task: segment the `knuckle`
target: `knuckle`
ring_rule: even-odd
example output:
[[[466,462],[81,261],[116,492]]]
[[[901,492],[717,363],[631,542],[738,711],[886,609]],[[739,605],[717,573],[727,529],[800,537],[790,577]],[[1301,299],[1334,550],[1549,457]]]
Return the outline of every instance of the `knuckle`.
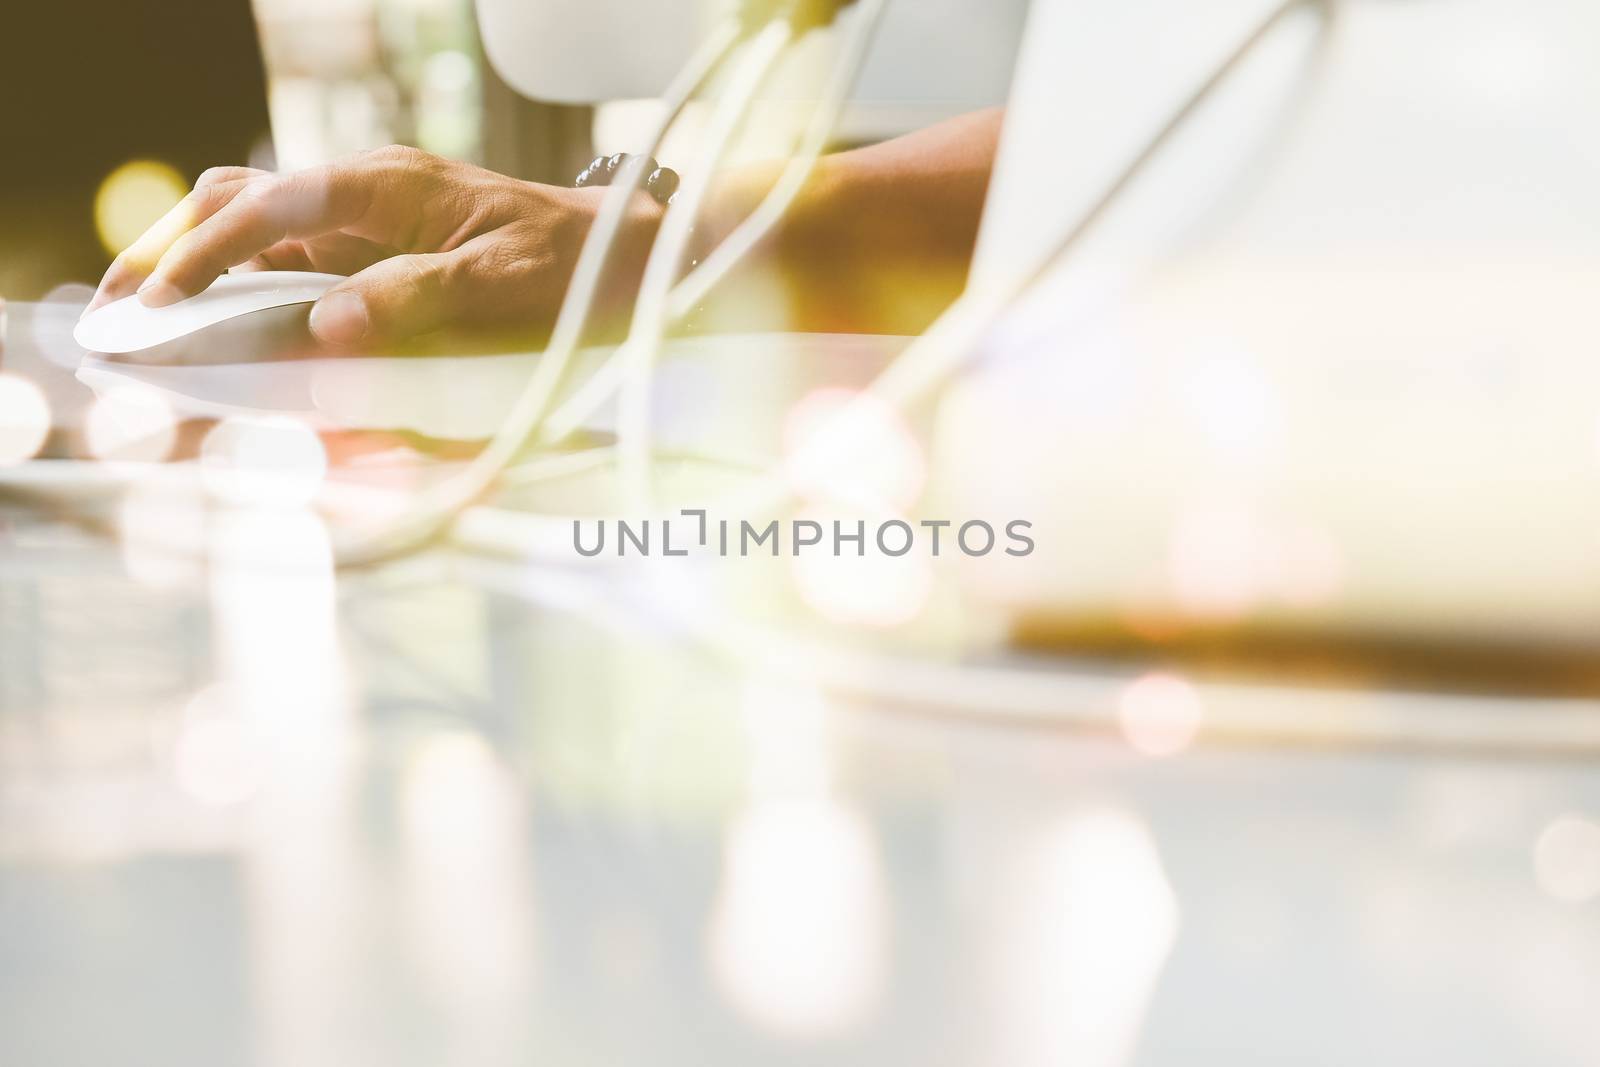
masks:
[[[542,257],[526,248],[510,242],[499,242],[486,249],[477,259],[478,270],[497,278],[520,277],[538,274],[545,266]]]
[[[276,190],[278,183],[276,178],[269,176],[264,176],[248,180],[236,194],[236,199],[247,204],[262,203],[269,199]]]
[[[430,158],[428,154],[420,150],[410,146],[398,144],[391,144],[375,150],[371,154],[371,158],[380,162],[398,164],[406,166],[413,166],[421,164]]]
[[[185,196],[185,206],[197,212],[208,212],[214,210],[226,202],[228,198],[219,186],[200,184]]]
[[[448,279],[448,267],[439,257],[427,255],[405,257],[405,267],[410,287],[419,295],[429,297],[437,296],[446,286]]]
[[[235,168],[230,167],[218,166],[208,168],[199,175],[195,185],[195,191],[198,192],[209,186],[218,184],[230,180],[234,176]]]
[[[116,256],[108,267],[105,278],[111,285],[122,285],[139,276],[152,267],[154,263],[142,263],[130,248]]]

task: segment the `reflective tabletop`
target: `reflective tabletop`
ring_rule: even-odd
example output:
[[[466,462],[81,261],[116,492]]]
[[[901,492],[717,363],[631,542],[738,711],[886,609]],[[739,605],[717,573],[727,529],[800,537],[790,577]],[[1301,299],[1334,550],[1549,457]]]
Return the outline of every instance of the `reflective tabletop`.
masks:
[[[1600,1061],[1600,780],[1586,759],[1199,742],[1163,759],[1139,752],[1118,730],[1005,725],[852,699],[737,669],[666,628],[621,611],[613,622],[517,592],[544,579],[503,580],[435,558],[334,578],[321,524],[295,512],[214,536],[239,542],[205,560],[117,545],[92,531],[10,505],[0,512],[0,1063],[22,1067],[152,1062],[166,1065],[831,1064],[1592,1064]],[[248,553],[252,539],[271,541],[275,566]]]

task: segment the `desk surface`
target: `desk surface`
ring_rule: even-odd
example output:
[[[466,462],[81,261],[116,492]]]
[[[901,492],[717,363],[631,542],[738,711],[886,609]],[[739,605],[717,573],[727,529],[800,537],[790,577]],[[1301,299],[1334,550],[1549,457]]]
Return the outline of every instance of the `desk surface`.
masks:
[[[1600,817],[1600,778],[1586,762],[1200,746],[1168,760],[1139,758],[1112,734],[1001,728],[869,707],[831,707],[817,694],[744,676],[648,626],[614,629],[456,577],[424,560],[336,581],[321,567],[273,569],[137,553],[14,509],[0,511],[0,1062],[21,1067],[140,1062],[186,1065],[837,1063],[884,1064],[1591,1064],[1600,1061],[1600,903],[1581,903],[1596,848],[1570,815]],[[317,524],[286,515],[269,537],[314,562],[326,548]]]

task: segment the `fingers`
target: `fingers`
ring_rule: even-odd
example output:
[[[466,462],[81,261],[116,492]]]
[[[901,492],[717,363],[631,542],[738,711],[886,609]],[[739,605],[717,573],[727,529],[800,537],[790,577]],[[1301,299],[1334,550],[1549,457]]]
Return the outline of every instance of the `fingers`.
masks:
[[[209,168],[201,174],[194,185],[196,189],[237,181],[263,177],[271,172],[256,168],[236,166],[220,166]]]
[[[192,192],[170,210],[115,259],[102,280],[87,311],[134,293],[150,274],[162,256],[180,236],[224,207],[251,181],[261,178],[263,173],[247,168],[214,168],[203,174]]]
[[[463,248],[451,252],[397,256],[377,263],[325,293],[310,312],[310,329],[324,342],[341,347],[368,345],[425,333],[457,321],[472,299],[473,281],[466,276],[472,256]]]
[[[137,291],[146,306],[162,307],[200,292],[230,267],[245,263],[286,240],[311,238],[335,231],[361,217],[371,198],[371,172],[356,165],[331,165],[290,175],[247,178],[238,187],[226,180],[206,191],[231,190],[225,202],[171,240]]]
[[[318,269],[314,264],[311,254],[303,242],[290,240],[275,245],[242,264],[235,265],[228,269],[230,273],[250,273],[264,271],[314,271]],[[351,273],[348,271],[336,271],[329,268],[330,273]]]

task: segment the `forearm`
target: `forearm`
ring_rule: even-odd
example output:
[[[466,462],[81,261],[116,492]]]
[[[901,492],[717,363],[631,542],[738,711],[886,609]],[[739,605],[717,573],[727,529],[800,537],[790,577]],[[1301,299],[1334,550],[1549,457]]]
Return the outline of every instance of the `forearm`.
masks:
[[[788,291],[794,323],[804,329],[909,333],[921,332],[963,290],[974,247],[1003,114],[999,109],[965,115],[894,140],[823,158],[773,240],[769,253]],[[772,171],[756,171],[730,177],[718,196],[709,228],[713,236],[746,212],[772,184]]]

